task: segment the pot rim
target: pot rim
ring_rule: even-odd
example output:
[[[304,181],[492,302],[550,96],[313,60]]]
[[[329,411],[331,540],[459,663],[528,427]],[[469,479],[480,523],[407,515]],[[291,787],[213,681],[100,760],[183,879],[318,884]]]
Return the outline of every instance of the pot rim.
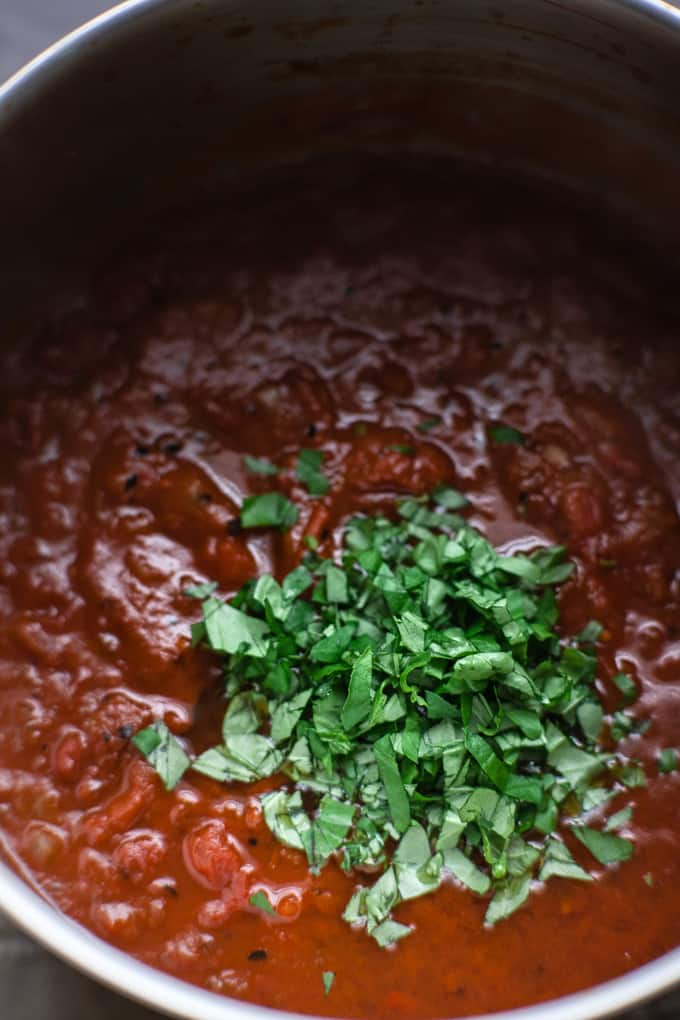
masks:
[[[92,37],[102,35],[111,28],[129,18],[141,16],[148,11],[165,6],[173,0],[123,0],[64,35],[16,70],[4,83],[0,81],[0,111],[23,88],[30,89],[33,79],[38,78],[43,69],[77,56],[79,51],[86,46]],[[680,31],[680,7],[672,0],[616,0],[619,7],[625,8]]]
[[[113,947],[54,907],[0,861],[0,902],[2,911],[21,929],[45,948],[84,974],[118,993],[179,1020],[316,1020],[313,1016],[288,1012],[233,999],[207,991],[158,970]],[[524,1008],[475,1016],[473,1020],[596,1020],[635,1006],[669,989],[680,980],[680,947],[649,963],[616,979],[575,994]]]
[[[120,994],[179,1020],[264,1020],[315,1020],[309,1015],[291,1013],[230,998],[204,990],[143,963],[112,946],[64,914],[25,881],[5,863],[0,854],[0,908],[19,929],[80,972]],[[474,1020],[595,1020],[635,1006],[668,990],[680,982],[680,947],[618,978],[568,996],[523,1008],[475,1016]],[[167,5],[168,0],[125,0],[69,32],[20,68],[0,87],[0,117],[24,91],[29,98],[34,87],[40,87],[43,73],[78,58],[80,52],[113,27]],[[617,0],[620,7],[657,21],[677,32],[680,48],[680,8],[668,0]],[[0,832],[0,852],[4,843]]]

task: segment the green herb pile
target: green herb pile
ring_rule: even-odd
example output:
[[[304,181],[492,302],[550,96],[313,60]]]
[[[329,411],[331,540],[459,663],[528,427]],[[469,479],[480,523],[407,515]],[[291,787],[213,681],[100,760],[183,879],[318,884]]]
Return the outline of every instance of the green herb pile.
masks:
[[[223,658],[227,704],[222,743],[192,760],[161,721],[138,734],[134,741],[172,789],[188,767],[220,781],[250,783],[280,772],[284,784],[261,797],[265,821],[279,842],[304,851],[315,873],[335,854],[344,870],[380,872],[371,884],[359,884],[343,915],[349,923],[363,925],[380,945],[388,946],[412,931],[392,917],[400,902],[434,891],[448,874],[478,895],[491,894],[484,921],[491,926],[524,903],[533,883],[556,876],[591,881],[556,830],[566,818],[573,833],[602,865],[627,860],[634,845],[614,832],[630,819],[629,807],[612,815],[602,831],[584,825],[583,816],[628,786],[620,761],[598,744],[604,716],[595,688],[597,624],[592,623],[571,643],[558,638],[555,587],[572,573],[561,546],[544,549],[529,556],[502,556],[459,515],[467,500],[453,489],[439,488],[431,497],[400,502],[396,522],[381,516],[355,517],[345,526],[342,565],[312,553],[280,583],[268,574],[246,584],[229,603],[214,597],[214,585],[189,591],[202,600],[203,619],[193,627],[193,642],[205,644]]]

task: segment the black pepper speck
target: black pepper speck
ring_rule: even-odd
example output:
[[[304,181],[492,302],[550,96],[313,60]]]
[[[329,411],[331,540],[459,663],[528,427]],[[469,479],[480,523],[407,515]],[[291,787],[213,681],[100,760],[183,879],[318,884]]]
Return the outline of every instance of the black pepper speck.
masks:
[[[240,534],[243,529],[240,517],[236,517],[231,520],[227,523],[226,529],[227,533],[232,536],[236,536]]]

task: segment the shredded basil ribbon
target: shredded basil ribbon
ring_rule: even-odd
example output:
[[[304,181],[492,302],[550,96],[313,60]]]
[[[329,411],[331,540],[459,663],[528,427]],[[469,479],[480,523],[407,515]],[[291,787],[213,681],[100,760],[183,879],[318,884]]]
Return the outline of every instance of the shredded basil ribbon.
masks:
[[[458,514],[468,501],[457,491],[442,487],[426,498],[401,501],[396,522],[381,516],[357,516],[346,525],[341,565],[312,553],[280,583],[268,574],[246,584],[231,602],[220,601],[209,586],[194,590],[204,612],[192,635],[222,657],[227,703],[221,743],[190,761],[177,739],[160,722],[136,736],[136,743],[171,789],[188,767],[220,781],[250,783],[280,772],[284,785],[261,797],[266,824],[281,843],[305,852],[315,873],[336,853],[347,872],[365,868],[382,870],[374,884],[359,884],[343,915],[349,923],[361,925],[384,947],[412,931],[392,916],[399,903],[435,890],[447,874],[479,896],[491,893],[485,919],[489,926],[516,911],[529,896],[533,881],[558,877],[588,881],[593,878],[574,858],[557,827],[568,819],[574,836],[603,866],[630,858],[633,843],[611,831],[630,820],[626,809],[612,816],[603,833],[583,824],[582,814],[600,809],[624,787],[645,782],[639,766],[625,765],[598,743],[604,716],[595,687],[597,624],[592,623],[570,643],[558,639],[555,588],[573,571],[561,547],[544,548],[530,556],[502,556]],[[297,474],[312,488],[322,460],[301,453]],[[620,673],[614,680],[627,703],[637,694],[634,682]],[[281,508],[270,500],[267,523],[281,527]]]

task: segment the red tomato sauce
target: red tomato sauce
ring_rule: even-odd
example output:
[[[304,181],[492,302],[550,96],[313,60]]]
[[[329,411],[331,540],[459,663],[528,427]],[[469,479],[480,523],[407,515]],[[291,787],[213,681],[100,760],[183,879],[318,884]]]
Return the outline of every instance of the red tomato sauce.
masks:
[[[680,943],[680,773],[659,775],[656,760],[661,748],[680,747],[680,360],[677,322],[644,258],[606,247],[602,225],[555,199],[457,173],[446,161],[424,159],[400,164],[358,160],[273,174],[199,229],[169,224],[163,241],[123,259],[96,279],[87,303],[48,325],[22,352],[4,358],[0,426],[0,837],[4,856],[61,909],[107,940],[156,967],[223,994],[286,1009],[349,1017],[455,1017],[544,1000],[615,977]],[[561,628],[572,635],[593,617],[605,627],[599,646],[599,688],[608,712],[618,705],[613,673],[626,670],[641,688],[633,713],[652,722],[646,734],[627,737],[622,750],[646,769],[647,787],[632,790],[634,857],[589,885],[558,879],[537,887],[526,906],[491,931],[482,926],[486,902],[448,881],[437,893],[400,906],[397,917],[417,930],[392,950],[383,950],[339,916],[357,881],[333,863],[313,877],[302,854],[278,845],[263,822],[257,795],[270,784],[226,786],[190,772],[171,794],[129,741],[137,730],[159,717],[197,753],[217,741],[223,712],[218,663],[188,642],[198,605],[181,594],[187,584],[216,579],[224,597],[264,569],[282,575],[298,562],[309,534],[327,555],[339,547],[342,524],[352,512],[389,509],[400,494],[427,492],[443,481],[464,491],[472,503],[471,522],[506,551],[530,550],[547,541],[565,543],[578,568],[561,590]],[[272,488],[272,480],[245,473],[242,454],[268,457],[284,468],[275,484],[299,506],[301,520],[284,536],[240,531],[235,522],[243,495]],[[294,476],[300,447],[323,449],[330,492],[312,500]],[[494,445],[487,426],[501,422],[522,431],[527,445]],[[277,912],[270,917],[248,901],[263,889]],[[323,971],[337,975],[329,996],[324,994]],[[583,847],[570,844],[578,861],[593,867]],[[425,433],[417,425],[433,417],[441,422]]]

